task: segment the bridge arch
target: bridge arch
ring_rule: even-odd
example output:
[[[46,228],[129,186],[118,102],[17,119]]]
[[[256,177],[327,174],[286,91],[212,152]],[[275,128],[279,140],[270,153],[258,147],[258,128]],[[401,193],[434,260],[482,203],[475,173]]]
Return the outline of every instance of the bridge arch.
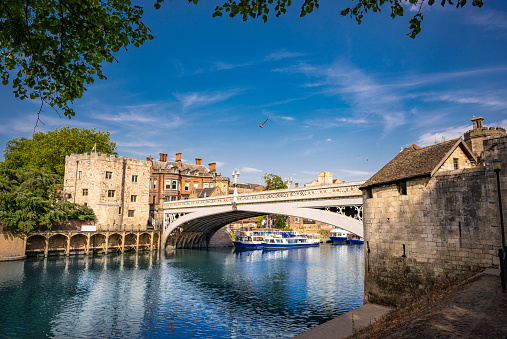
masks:
[[[362,205],[362,198],[350,198],[348,199],[338,199],[326,201],[311,201],[264,204],[244,204],[238,205],[235,211],[231,205],[209,207],[205,207],[166,211],[167,218],[172,220],[165,224],[162,239],[163,249],[168,245],[178,248],[201,248],[206,247],[214,233],[227,224],[247,218],[271,214],[275,214],[299,217],[323,222],[363,237],[363,225],[361,220],[355,219],[329,210],[329,207],[342,206],[353,206]],[[169,214],[178,216],[176,218],[169,218]]]

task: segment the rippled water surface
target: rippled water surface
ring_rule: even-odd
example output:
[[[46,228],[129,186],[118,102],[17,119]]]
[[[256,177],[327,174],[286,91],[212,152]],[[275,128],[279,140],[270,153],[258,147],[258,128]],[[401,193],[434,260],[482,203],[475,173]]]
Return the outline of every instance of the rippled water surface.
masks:
[[[171,252],[157,253],[38,259],[10,262],[0,262],[0,338],[168,338],[290,338],[363,304],[363,245],[335,245],[325,244],[314,248],[267,251],[201,250],[178,250]]]

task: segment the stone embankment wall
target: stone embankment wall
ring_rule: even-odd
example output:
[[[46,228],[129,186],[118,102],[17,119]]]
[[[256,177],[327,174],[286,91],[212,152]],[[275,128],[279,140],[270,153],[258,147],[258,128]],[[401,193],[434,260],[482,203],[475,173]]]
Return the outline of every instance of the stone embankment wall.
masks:
[[[498,158],[502,160],[503,167],[500,173],[504,213],[507,199],[507,135],[499,138],[485,139],[484,144],[484,166],[468,169],[438,172],[433,178],[420,178],[407,181],[407,195],[400,195],[395,184],[373,188],[373,197],[368,199],[364,195],[364,227],[366,243],[365,250],[366,261],[365,270],[365,299],[369,302],[387,305],[400,305],[411,299],[415,295],[446,277],[466,274],[472,271],[498,265],[497,251],[501,246],[501,240],[496,175],[491,166],[491,159]]]
[[[232,241],[231,236],[226,230],[224,226],[223,228],[219,229],[212,237],[209,242],[208,248],[224,247],[232,247],[233,245]]]
[[[7,232],[0,232],[0,261],[21,259],[26,257],[25,253],[26,245],[25,239],[23,235],[13,235]]]

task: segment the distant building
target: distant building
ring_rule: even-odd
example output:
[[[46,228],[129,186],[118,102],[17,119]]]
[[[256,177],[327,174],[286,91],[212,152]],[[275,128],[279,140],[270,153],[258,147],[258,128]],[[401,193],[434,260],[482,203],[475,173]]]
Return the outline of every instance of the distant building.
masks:
[[[318,178],[316,181],[315,179],[311,182],[304,185],[305,187],[316,186],[324,185],[328,185],[336,183],[341,183],[341,180],[338,178],[334,180],[333,181],[333,176],[331,172],[327,171],[322,171],[318,174]]]
[[[96,218],[95,225],[103,225],[116,226],[121,229],[122,227],[135,225],[147,226],[149,217],[149,188],[151,164],[133,159],[98,153],[89,153],[85,154],[74,154],[66,156],[63,194],[65,200],[90,207],[94,211]]]
[[[238,183],[236,187],[237,187],[238,194],[239,193],[249,193],[262,191],[264,190],[264,186],[256,184],[248,183]],[[230,183],[228,190],[228,194],[233,194],[234,192],[234,185]]]

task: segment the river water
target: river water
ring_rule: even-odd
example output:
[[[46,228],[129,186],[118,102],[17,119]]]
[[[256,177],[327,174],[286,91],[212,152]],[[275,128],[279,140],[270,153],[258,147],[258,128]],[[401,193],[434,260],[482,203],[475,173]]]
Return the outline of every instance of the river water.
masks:
[[[362,245],[339,245],[323,244],[319,247],[268,251],[237,251],[232,249],[200,250],[179,250],[163,252],[118,255],[55,257],[8,262],[0,262],[0,338],[266,338],[290,338],[351,310],[363,304],[364,255]]]

